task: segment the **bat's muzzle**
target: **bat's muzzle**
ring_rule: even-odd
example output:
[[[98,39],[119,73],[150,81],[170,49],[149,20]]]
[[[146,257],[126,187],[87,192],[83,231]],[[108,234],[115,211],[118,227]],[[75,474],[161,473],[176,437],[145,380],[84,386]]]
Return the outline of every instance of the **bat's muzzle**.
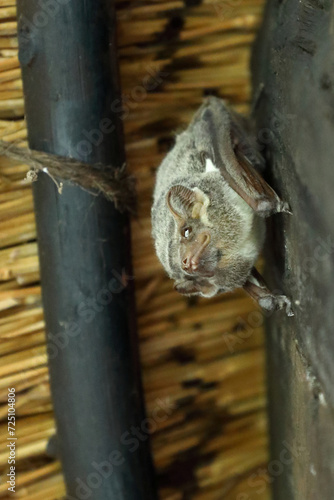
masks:
[[[213,273],[211,271],[207,271],[201,262],[202,257],[205,250],[210,243],[211,237],[209,233],[205,232],[200,234],[192,243],[187,245],[186,250],[182,258],[181,266],[184,271],[188,274],[198,274],[209,277],[213,276]]]

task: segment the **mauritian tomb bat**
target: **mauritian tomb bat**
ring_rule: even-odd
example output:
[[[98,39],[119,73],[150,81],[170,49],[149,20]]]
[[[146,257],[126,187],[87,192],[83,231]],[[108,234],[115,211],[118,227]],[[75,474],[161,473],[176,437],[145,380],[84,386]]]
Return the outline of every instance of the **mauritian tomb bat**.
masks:
[[[262,247],[265,235],[265,218],[279,212],[290,212],[288,204],[282,201],[260,174],[265,165],[264,159],[260,153],[255,138],[249,131],[244,118],[230,109],[221,98],[209,97],[196,113],[188,128],[176,137],[176,143],[158,168],[152,210],[152,232],[158,257],[171,279],[175,280],[175,289],[182,294],[209,297],[242,287],[266,310],[285,309],[288,315],[293,315],[290,301],[286,296],[273,294],[267,287],[263,279],[254,266]]]

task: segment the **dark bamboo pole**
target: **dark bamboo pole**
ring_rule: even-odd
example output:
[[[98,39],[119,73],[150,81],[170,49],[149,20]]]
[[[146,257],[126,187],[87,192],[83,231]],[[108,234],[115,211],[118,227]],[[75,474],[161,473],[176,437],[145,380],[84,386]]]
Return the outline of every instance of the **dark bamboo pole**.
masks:
[[[135,329],[135,316],[131,273],[129,219],[115,210],[114,206],[103,198],[66,183],[60,196],[54,181],[46,174],[39,175],[34,191],[51,381],[58,433],[59,447],[69,499],[120,500],[147,500],[156,498],[154,477],[148,443],[148,434],[138,430],[142,425],[144,414]],[[31,148],[94,163],[98,162],[120,166],[124,163],[124,154],[116,57],[114,4],[107,0],[18,0],[20,58],[23,75],[29,142]]]

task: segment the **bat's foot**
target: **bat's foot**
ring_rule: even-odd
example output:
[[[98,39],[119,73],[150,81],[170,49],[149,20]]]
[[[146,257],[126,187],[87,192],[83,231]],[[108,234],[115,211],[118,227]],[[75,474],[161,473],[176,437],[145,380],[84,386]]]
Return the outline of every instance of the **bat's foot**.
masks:
[[[290,207],[288,203],[283,201],[277,197],[274,203],[271,201],[266,199],[262,199],[256,203],[256,211],[259,216],[265,218],[274,214],[279,213],[287,213],[291,216],[293,214]]]
[[[268,311],[281,310],[285,310],[287,316],[291,317],[295,315],[292,309],[291,300],[284,295],[274,295],[272,294],[259,298],[258,302],[260,306],[264,309]]]
[[[284,295],[277,295],[270,291],[262,277],[258,271],[254,268],[253,268],[250,275],[243,288],[253,299],[257,301],[260,306],[265,310],[271,312],[284,309],[288,317],[289,316],[294,316],[294,312],[293,312],[290,299]]]

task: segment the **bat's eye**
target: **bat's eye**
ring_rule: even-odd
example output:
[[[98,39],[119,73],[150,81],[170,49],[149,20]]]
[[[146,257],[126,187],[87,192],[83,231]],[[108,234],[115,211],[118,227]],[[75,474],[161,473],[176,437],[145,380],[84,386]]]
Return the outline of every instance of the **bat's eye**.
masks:
[[[189,226],[185,226],[187,227],[182,228],[181,233],[182,237],[186,238],[187,239],[189,238],[192,232],[192,228]]]

